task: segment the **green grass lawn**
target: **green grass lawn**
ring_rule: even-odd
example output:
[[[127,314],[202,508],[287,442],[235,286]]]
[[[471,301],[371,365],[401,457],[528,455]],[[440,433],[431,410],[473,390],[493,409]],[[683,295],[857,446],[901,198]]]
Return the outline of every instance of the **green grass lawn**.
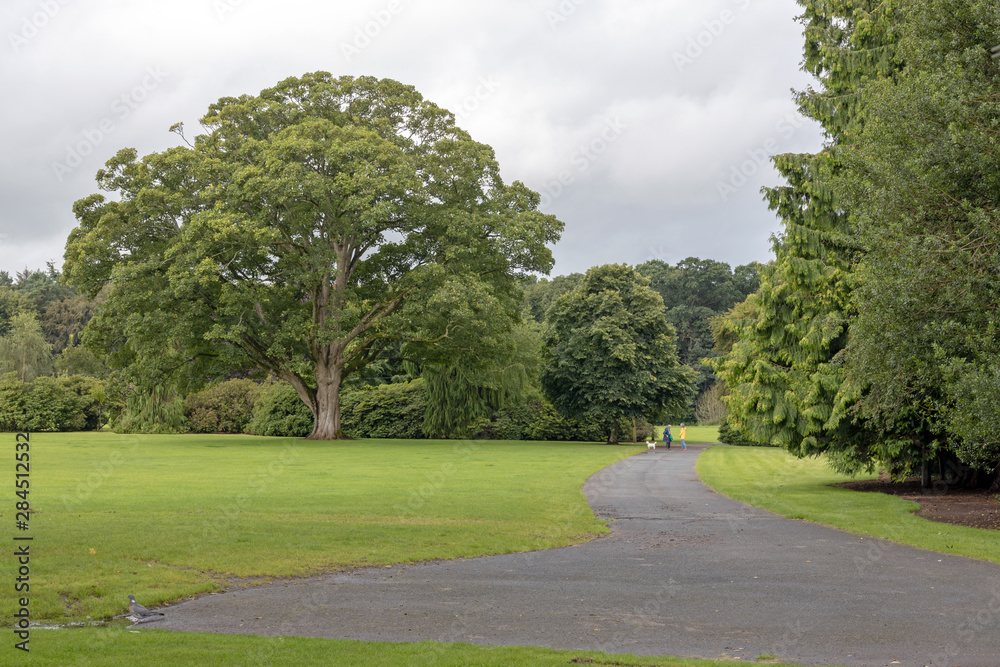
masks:
[[[634,667],[730,667],[740,663],[659,657],[637,657],[629,655],[611,655],[590,651],[570,651],[533,647],[488,647],[465,644],[417,643],[381,643],[290,637],[271,637],[175,633],[151,630],[131,631],[124,629],[100,629],[37,631],[33,634],[31,659],[17,663],[44,666],[103,665],[129,667],[139,664],[227,666],[262,665],[357,665],[402,666],[447,665],[507,667],[513,665],[549,666],[576,664],[618,665]],[[0,646],[0,662],[9,649]]]
[[[853,491],[829,486],[839,482],[873,477],[852,478],[835,473],[823,459],[798,459],[779,448],[716,446],[703,453],[697,464],[697,471],[704,483],[728,497],[794,519],[802,519],[831,526],[859,534],[881,538],[926,549],[1000,563],[1000,532],[927,521],[910,513],[919,507],[915,503],[884,494]]]
[[[645,447],[571,443],[369,440],[338,443],[240,436],[126,436],[85,433],[32,435],[31,470],[31,605],[34,620],[98,619],[124,613],[129,592],[149,606],[228,586],[237,580],[297,576],[357,567],[534,550],[581,542],[608,531],[604,522],[594,517],[580,488],[591,474]],[[3,487],[12,490],[0,517],[13,530],[13,463],[4,467]],[[0,560],[4,581],[13,581],[11,557]],[[14,599],[2,596],[2,616],[10,620]]]

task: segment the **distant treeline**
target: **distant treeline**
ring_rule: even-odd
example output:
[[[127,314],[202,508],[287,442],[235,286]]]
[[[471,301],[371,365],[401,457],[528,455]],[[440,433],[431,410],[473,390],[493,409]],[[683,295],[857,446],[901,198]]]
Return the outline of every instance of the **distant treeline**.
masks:
[[[82,345],[87,324],[102,302],[101,296],[91,302],[60,281],[60,272],[51,265],[45,271],[0,272],[0,372],[5,373],[0,389],[0,428],[51,431],[94,429],[108,425],[119,431],[227,433],[304,436],[312,430],[312,415],[290,386],[250,369],[237,369],[209,378],[182,394],[176,387],[159,386],[140,390],[109,364],[99,349]],[[523,284],[522,323],[514,333],[515,349],[510,364],[522,370],[514,377],[485,382],[453,367],[445,379],[431,374],[401,356],[388,355],[351,379],[345,387],[342,408],[345,434],[354,437],[422,438],[439,436],[529,440],[600,440],[607,437],[607,424],[596,418],[572,419],[562,417],[542,390],[539,377],[547,311],[557,299],[582,283],[583,273],[551,278],[530,279]],[[663,299],[667,321],[675,328],[678,358],[697,372],[696,398],[704,398],[715,383],[713,374],[700,360],[713,355],[710,320],[744,299],[759,285],[757,264],[732,268],[722,262],[689,258],[675,265],[653,260],[635,268]],[[428,407],[441,383],[469,396],[474,414],[451,432],[441,422],[441,410]],[[647,437],[653,432],[647,419],[623,420],[616,428],[628,439]],[[695,400],[671,419],[695,422]],[[714,421],[720,421],[718,391],[710,396],[717,405]]]

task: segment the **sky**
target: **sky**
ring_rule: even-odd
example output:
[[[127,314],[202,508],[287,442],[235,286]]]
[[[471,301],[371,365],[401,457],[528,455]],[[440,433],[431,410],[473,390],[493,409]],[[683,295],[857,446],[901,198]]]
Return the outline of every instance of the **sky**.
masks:
[[[176,146],[181,139],[167,130],[182,121],[189,136],[200,132],[198,121],[220,97],[258,93],[288,77],[316,71],[394,79],[415,87],[424,97],[456,113],[459,125],[495,150],[505,181],[519,180],[542,195],[542,209],[566,223],[562,238],[554,247],[554,276],[583,271],[594,265],[662,260],[672,264],[691,256],[737,264],[771,259],[770,238],[781,225],[762,200],[760,187],[780,184],[768,156],[789,152],[814,152],[822,146],[822,131],[797,113],[792,91],[808,87],[811,78],[801,71],[802,37],[795,0],[283,0],[170,0],[4,0],[0,9],[0,84],[7,100],[0,115],[0,271],[61,265],[66,238],[76,224],[72,203],[97,192],[95,173],[119,150],[130,146],[143,155]]]

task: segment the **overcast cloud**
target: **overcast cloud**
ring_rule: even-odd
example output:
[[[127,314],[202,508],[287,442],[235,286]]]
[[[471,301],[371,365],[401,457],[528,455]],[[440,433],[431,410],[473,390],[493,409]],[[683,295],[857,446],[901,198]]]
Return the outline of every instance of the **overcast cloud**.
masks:
[[[223,96],[257,93],[283,79],[314,71],[393,78],[416,87],[425,97],[455,112],[474,139],[494,146],[506,181],[520,180],[543,195],[544,210],[557,215],[567,227],[555,251],[557,276],[612,261],[636,264],[655,257],[673,263],[691,255],[739,264],[770,258],[769,238],[780,226],[760,198],[759,187],[779,182],[766,156],[819,149],[821,131],[797,114],[790,90],[804,88],[810,80],[800,70],[802,39],[795,0],[380,0],[357,2],[306,0],[172,0],[168,3],[116,0],[5,0],[0,11],[0,82],[3,92],[0,179],[0,271],[43,267],[47,260],[61,265],[65,239],[75,224],[72,202],[96,192],[95,173],[119,148],[135,147],[141,155],[169,148],[180,140],[167,129],[182,120],[192,135],[209,104]]]

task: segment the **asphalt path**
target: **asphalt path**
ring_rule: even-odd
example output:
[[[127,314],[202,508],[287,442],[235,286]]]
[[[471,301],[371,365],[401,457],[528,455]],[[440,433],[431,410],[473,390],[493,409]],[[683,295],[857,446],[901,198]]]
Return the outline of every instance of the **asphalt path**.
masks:
[[[1000,565],[917,549],[777,516],[718,495],[699,481],[693,467],[702,447],[644,452],[607,468],[589,479],[583,489],[595,514],[611,521],[612,534],[585,545],[527,553],[366,570],[277,583],[202,597],[172,606],[158,628],[186,631],[305,636],[398,642],[427,640],[502,645],[534,645],[625,653],[753,660],[766,655],[803,664],[1000,667]]]

